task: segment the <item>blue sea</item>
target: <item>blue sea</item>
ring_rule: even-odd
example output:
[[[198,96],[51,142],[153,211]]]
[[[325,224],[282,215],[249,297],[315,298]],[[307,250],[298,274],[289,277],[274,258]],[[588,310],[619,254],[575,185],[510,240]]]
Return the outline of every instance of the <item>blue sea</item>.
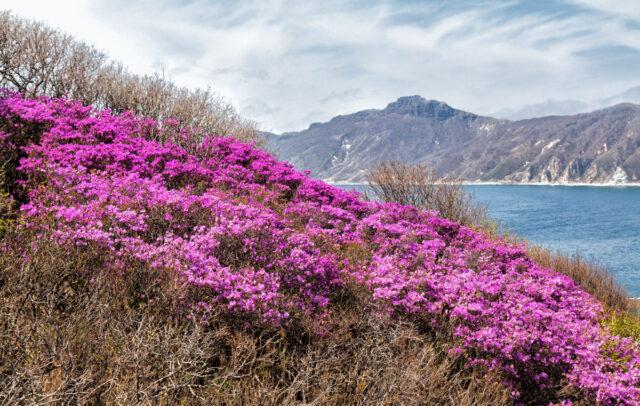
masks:
[[[501,222],[515,233],[534,243],[549,249],[569,254],[577,253],[606,267],[625,286],[632,297],[640,297],[640,187],[504,185],[468,185],[464,187],[474,195],[478,201],[488,204],[488,212],[491,217]],[[340,186],[349,189],[364,190],[363,186]]]

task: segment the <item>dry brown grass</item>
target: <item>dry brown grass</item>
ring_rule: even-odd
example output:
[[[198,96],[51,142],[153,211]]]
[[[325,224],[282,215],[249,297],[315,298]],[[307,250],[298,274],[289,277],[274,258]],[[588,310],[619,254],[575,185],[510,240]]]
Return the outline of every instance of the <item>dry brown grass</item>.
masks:
[[[466,367],[463,359],[448,357],[445,345],[408,322],[386,323],[367,310],[365,299],[357,291],[346,291],[336,307],[334,328],[326,336],[315,336],[296,323],[283,328],[268,326],[246,327],[242,321],[221,311],[211,317],[208,325],[186,320],[183,312],[171,300],[181,288],[173,282],[158,282],[156,273],[142,265],[121,274],[98,271],[107,257],[98,250],[59,246],[45,241],[37,241],[37,249],[28,235],[8,235],[19,240],[29,261],[25,263],[10,253],[3,255],[0,276],[0,404],[25,404],[210,405],[277,405],[281,404],[324,405],[508,405],[508,390],[497,383],[485,380],[481,371]],[[141,298],[141,294],[160,299],[151,305]]]
[[[70,36],[41,23],[15,17],[6,11],[0,11],[0,87],[13,88],[28,97],[43,95],[61,97],[65,95],[101,109],[110,109],[117,114],[129,110],[161,122],[166,118],[173,118],[179,121],[181,128],[188,127],[198,128],[200,132],[228,137],[232,136],[242,141],[255,141],[262,147],[266,141],[256,128],[256,124],[240,117],[224,99],[209,89],[190,90],[176,85],[157,74],[141,76],[130,73],[122,64],[110,60],[106,54]]]
[[[386,202],[397,202],[424,210],[438,210],[443,217],[462,224],[479,229],[495,236],[512,241],[525,241],[504,229],[497,223],[487,218],[486,207],[475,201],[473,196],[466,193],[459,180],[451,177],[441,177],[433,170],[423,165],[410,165],[393,161],[379,164],[370,171],[366,177],[374,198]],[[551,268],[570,277],[587,292],[594,296],[610,310],[629,310],[630,304],[626,290],[607,270],[596,263],[587,261],[578,254],[570,255],[555,253],[540,247],[528,244],[528,252],[533,261],[542,266]]]
[[[595,262],[586,260],[579,254],[569,255],[558,252],[554,253],[546,249],[537,246],[533,246],[528,249],[528,253],[533,261],[542,266],[554,269],[554,270],[570,277],[587,292],[595,297],[610,310],[628,310],[631,305],[625,287],[615,280],[614,276],[610,274],[606,268],[601,266]]]

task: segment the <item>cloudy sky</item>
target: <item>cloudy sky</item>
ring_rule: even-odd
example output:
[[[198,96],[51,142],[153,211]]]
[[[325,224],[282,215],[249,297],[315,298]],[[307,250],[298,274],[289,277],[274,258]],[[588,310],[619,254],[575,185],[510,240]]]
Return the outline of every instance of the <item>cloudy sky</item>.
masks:
[[[400,96],[417,94],[477,113],[514,117],[586,110],[614,101],[640,101],[640,65],[640,0],[535,0],[507,1],[455,0],[433,1],[403,0],[307,1],[158,0],[151,1],[117,0],[72,1],[0,0],[0,9],[10,9],[17,15],[45,22],[105,51],[137,73],[148,74],[164,70],[165,76],[180,85],[192,87],[211,87],[232,103],[243,116],[259,121],[264,129],[279,132],[306,128],[310,123],[368,108],[381,108]]]

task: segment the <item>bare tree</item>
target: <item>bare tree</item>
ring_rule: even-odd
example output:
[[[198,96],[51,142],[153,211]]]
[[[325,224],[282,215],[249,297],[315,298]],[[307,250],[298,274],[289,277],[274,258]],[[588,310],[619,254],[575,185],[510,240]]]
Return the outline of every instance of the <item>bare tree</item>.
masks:
[[[437,210],[443,217],[468,226],[483,224],[486,218],[487,207],[474,200],[473,196],[465,191],[459,179],[447,176],[439,176],[435,170],[422,165],[408,165],[399,161],[381,162],[371,170],[365,176],[374,199],[386,202],[397,202],[401,204],[413,206],[422,210]]]
[[[246,142],[253,141],[261,148],[266,141],[254,122],[241,118],[232,106],[216,93],[208,89],[204,90],[179,87],[157,74],[140,76],[131,73],[122,64],[109,60],[106,54],[68,35],[37,22],[14,17],[7,11],[0,11],[0,87],[12,88],[28,97],[43,95],[58,97],[66,96],[103,109],[110,109],[116,113],[129,111],[152,118],[161,123],[166,117],[178,120],[178,128],[190,127],[197,128],[198,134],[208,134],[234,138]]]

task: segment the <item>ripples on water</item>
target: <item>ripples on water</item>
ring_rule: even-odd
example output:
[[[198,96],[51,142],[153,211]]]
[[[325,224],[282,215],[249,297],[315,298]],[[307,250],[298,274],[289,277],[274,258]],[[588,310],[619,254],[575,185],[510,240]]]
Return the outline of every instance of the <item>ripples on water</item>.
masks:
[[[475,195],[476,199],[489,205],[489,215],[528,240],[549,249],[571,254],[578,252],[584,257],[595,261],[608,268],[615,275],[617,280],[624,284],[632,297],[640,297],[640,187],[541,186],[517,185],[466,185],[466,189]],[[364,190],[363,184],[354,186],[340,186],[346,189]]]

